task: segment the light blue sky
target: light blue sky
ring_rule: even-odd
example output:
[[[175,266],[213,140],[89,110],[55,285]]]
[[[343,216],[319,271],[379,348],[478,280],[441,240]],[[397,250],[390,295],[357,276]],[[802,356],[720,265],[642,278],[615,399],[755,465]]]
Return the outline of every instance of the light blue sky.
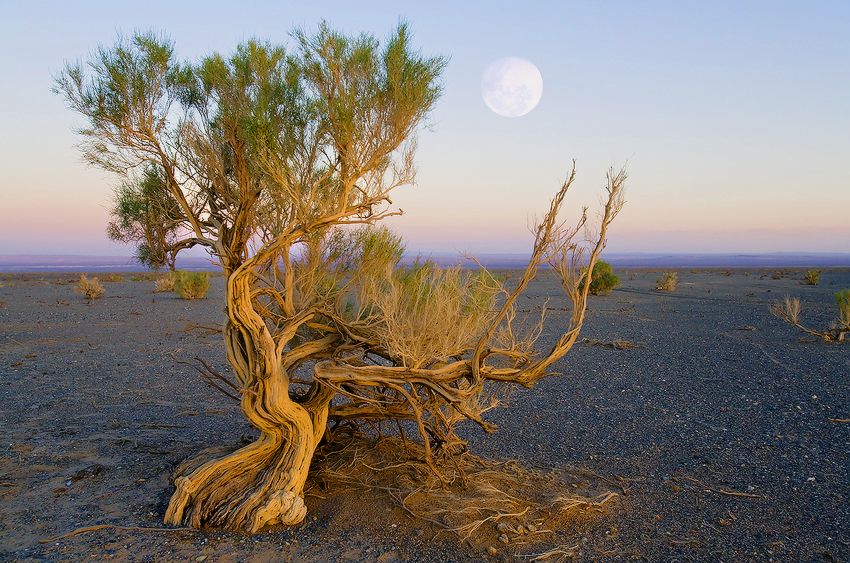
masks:
[[[423,51],[452,57],[445,75],[445,93],[420,140],[418,186],[400,190],[395,200],[407,213],[393,224],[407,238],[411,249],[425,251],[520,252],[528,249],[528,218],[541,211],[564,177],[571,158],[578,160],[579,177],[567,211],[596,203],[607,165],[629,161],[628,205],[610,234],[610,251],[850,251],[850,2],[461,2],[447,2],[26,2],[0,1],[0,68],[3,78],[0,105],[0,254],[31,253],[117,254],[130,252],[108,241],[104,233],[113,178],[81,163],[71,129],[80,123],[50,91],[51,77],[68,61],[87,56],[99,43],[111,44],[118,33],[154,28],[173,37],[180,57],[196,58],[213,50],[230,51],[237,42],[254,36],[284,43],[292,26],[312,28],[322,19],[348,32],[370,31],[384,37],[400,18],[408,20]],[[490,112],[480,98],[480,74],[491,61],[509,54],[529,59],[540,68],[545,84],[540,106],[524,117],[509,120]]]

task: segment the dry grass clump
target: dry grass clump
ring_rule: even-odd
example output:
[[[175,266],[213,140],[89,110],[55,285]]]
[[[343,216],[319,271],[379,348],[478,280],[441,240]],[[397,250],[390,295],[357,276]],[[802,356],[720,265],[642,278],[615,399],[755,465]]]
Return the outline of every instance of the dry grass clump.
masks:
[[[528,552],[530,547],[553,543],[561,533],[573,529],[577,520],[590,513],[599,512],[618,495],[602,485],[602,480],[587,476],[588,472],[544,472],[527,469],[513,461],[493,461],[466,453],[441,462],[435,459],[436,468],[423,461],[422,446],[400,437],[369,438],[357,432],[341,439],[337,436],[317,452],[305,494],[321,495],[321,490],[346,491],[362,491],[384,495],[416,519],[427,521],[472,543],[490,547],[504,545],[513,552]]]
[[[819,282],[822,271],[817,269],[813,269],[805,272],[804,277],[802,283],[805,285],[817,286]]]
[[[850,288],[835,293],[835,298],[839,313],[839,319],[833,322],[828,330],[818,331],[802,325],[800,321],[801,303],[799,299],[786,296],[783,301],[775,303],[770,307],[770,312],[790,325],[795,327],[807,334],[821,339],[826,342],[843,342],[850,331]]]
[[[123,275],[116,273],[110,273],[102,276],[102,280],[105,282],[115,283],[116,282],[123,282],[124,280]]]
[[[377,340],[384,343],[391,355],[403,359],[405,367],[418,368],[433,361],[446,361],[472,347],[487,327],[495,313],[495,300],[502,287],[487,271],[471,272],[458,268],[441,269],[429,261],[404,269],[396,269],[385,277],[370,281],[365,293],[359,316],[363,316],[364,308],[378,320],[371,329]]]
[[[97,277],[88,278],[85,274],[81,275],[77,285],[77,290],[89,300],[98,299],[103,295],[105,291],[103,286],[100,282]]]
[[[174,291],[176,279],[176,276],[174,272],[169,272],[165,275],[155,280],[154,293],[170,292]]]
[[[663,272],[661,277],[657,281],[656,289],[659,291],[666,291],[671,292],[676,290],[678,282],[678,276],[676,272]]]
[[[192,272],[180,270],[175,273],[174,290],[182,299],[191,300],[205,298],[210,286],[210,276],[209,272]]]
[[[839,311],[839,325],[850,331],[850,289],[845,289],[835,293],[835,298]]]

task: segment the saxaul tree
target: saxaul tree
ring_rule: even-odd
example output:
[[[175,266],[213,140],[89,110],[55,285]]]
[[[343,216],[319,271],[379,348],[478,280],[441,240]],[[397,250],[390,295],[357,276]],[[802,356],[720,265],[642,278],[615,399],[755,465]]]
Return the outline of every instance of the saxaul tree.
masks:
[[[180,250],[192,242],[181,239],[181,228],[184,222],[183,213],[177,201],[169,192],[162,168],[149,164],[138,178],[129,178],[119,184],[115,191],[114,204],[112,211],[113,219],[107,226],[107,234],[112,240],[136,244],[136,258],[144,265],[152,269],[159,269],[166,266],[174,272],[176,257]]]
[[[192,65],[175,60],[172,43],[147,33],[98,51],[86,65],[70,65],[57,79],[56,88],[88,123],[81,131],[87,161],[135,182],[154,170],[164,189],[154,191],[169,219],[179,212],[173,245],[179,249],[203,246],[218,260],[226,276],[224,343],[244,416],[260,432],[257,441],[236,450],[208,450],[179,466],[165,522],[255,532],[268,525],[294,525],[306,517],[303,490],[316,448],[333,424],[393,420],[417,430],[425,462],[435,468],[464,449],[455,429],[462,421],[473,421],[488,431],[496,430],[483,414],[499,403],[503,390],[516,385],[529,386],[548,374],[575,343],[584,320],[591,272],[605,244],[607,228],[621,208],[625,171],[609,170],[603,207],[592,236],[585,211],[571,228],[558,215],[575,175],[574,166],[534,229],[532,256],[522,275],[507,286],[485,270],[442,269],[427,261],[404,267],[402,240],[378,223],[399,211],[392,206],[391,191],[414,181],[415,134],[440,95],[440,75],[446,59],[424,56],[412,48],[407,27],[401,24],[383,44],[370,35],[351,37],[322,26],[314,33],[295,32],[291,49],[249,40],[227,57],[215,53]],[[518,322],[517,299],[546,262],[559,277],[572,311],[560,337],[542,354],[534,350],[543,322]]]

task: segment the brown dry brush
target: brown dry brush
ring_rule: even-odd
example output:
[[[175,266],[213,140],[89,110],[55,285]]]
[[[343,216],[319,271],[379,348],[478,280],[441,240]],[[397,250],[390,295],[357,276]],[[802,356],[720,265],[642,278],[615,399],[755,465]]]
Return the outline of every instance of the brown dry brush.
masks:
[[[105,293],[105,289],[96,276],[91,278],[90,278],[83,274],[82,274],[79,279],[77,286],[77,291],[83,295],[87,299],[91,300],[100,298]]]
[[[588,228],[586,209],[571,227],[559,215],[575,176],[574,166],[536,227],[532,255],[522,275],[508,287],[487,270],[442,269],[426,261],[404,268],[402,240],[377,223],[401,212],[392,206],[391,191],[414,181],[415,132],[439,96],[443,58],[422,56],[411,48],[408,29],[402,24],[384,44],[369,36],[348,37],[322,26],[315,35],[297,34],[293,50],[253,41],[240,46],[229,59],[215,54],[194,65],[174,61],[172,44],[151,34],[140,34],[112,49],[100,49],[88,66],[72,65],[57,79],[57,89],[90,123],[82,132],[87,161],[127,178],[155,166],[167,196],[175,201],[182,217],[174,248],[205,247],[221,266],[225,277],[226,322],[222,333],[233,377],[230,386],[205,368],[205,380],[238,398],[245,417],[260,432],[257,441],[238,449],[207,450],[178,467],[165,521],[172,524],[256,532],[269,525],[295,525],[305,518],[304,488],[316,449],[323,440],[345,439],[344,428],[396,436],[382,444],[392,450],[403,436],[428,476],[421,491],[449,498],[428,483],[450,484],[469,471],[466,443],[455,432],[459,424],[471,420],[489,433],[497,430],[484,414],[503,403],[512,386],[530,386],[554,372],[555,363],[573,347],[583,324],[593,268],[605,246],[609,226],[623,206],[624,169],[608,171],[604,202],[595,231]],[[561,336],[548,350],[536,350],[546,311],[530,323],[517,311],[517,300],[545,263],[559,277],[570,311]],[[458,511],[471,515],[459,529],[488,512],[457,505]]]
[[[782,301],[770,305],[770,312],[777,317],[808,335],[826,342],[844,342],[850,331],[850,289],[836,292],[835,297],[839,312],[839,318],[831,323],[830,327],[826,330],[818,330],[807,327],[801,323],[800,315],[802,308],[800,299],[786,296]]]

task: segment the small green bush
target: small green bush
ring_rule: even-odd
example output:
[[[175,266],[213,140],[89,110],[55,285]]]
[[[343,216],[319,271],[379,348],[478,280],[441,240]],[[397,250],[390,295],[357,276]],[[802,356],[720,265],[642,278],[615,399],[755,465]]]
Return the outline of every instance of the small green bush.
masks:
[[[180,270],[175,273],[174,290],[181,298],[189,300],[200,299],[205,298],[209,288],[210,282],[210,272],[191,272]]]
[[[608,293],[616,287],[620,285],[620,278],[614,274],[612,266],[605,261],[599,260],[594,265],[591,278],[589,293],[593,295],[603,295]],[[578,289],[583,290],[586,278],[583,278]]]
[[[107,282],[123,282],[124,280],[123,275],[115,273],[109,273],[111,274],[106,274],[102,276],[102,281]]]
[[[819,282],[821,273],[822,271],[817,269],[813,269],[805,272],[803,282],[806,285],[817,286]]]
[[[842,326],[850,329],[850,289],[845,289],[835,293],[835,298],[839,311],[839,320]]]

